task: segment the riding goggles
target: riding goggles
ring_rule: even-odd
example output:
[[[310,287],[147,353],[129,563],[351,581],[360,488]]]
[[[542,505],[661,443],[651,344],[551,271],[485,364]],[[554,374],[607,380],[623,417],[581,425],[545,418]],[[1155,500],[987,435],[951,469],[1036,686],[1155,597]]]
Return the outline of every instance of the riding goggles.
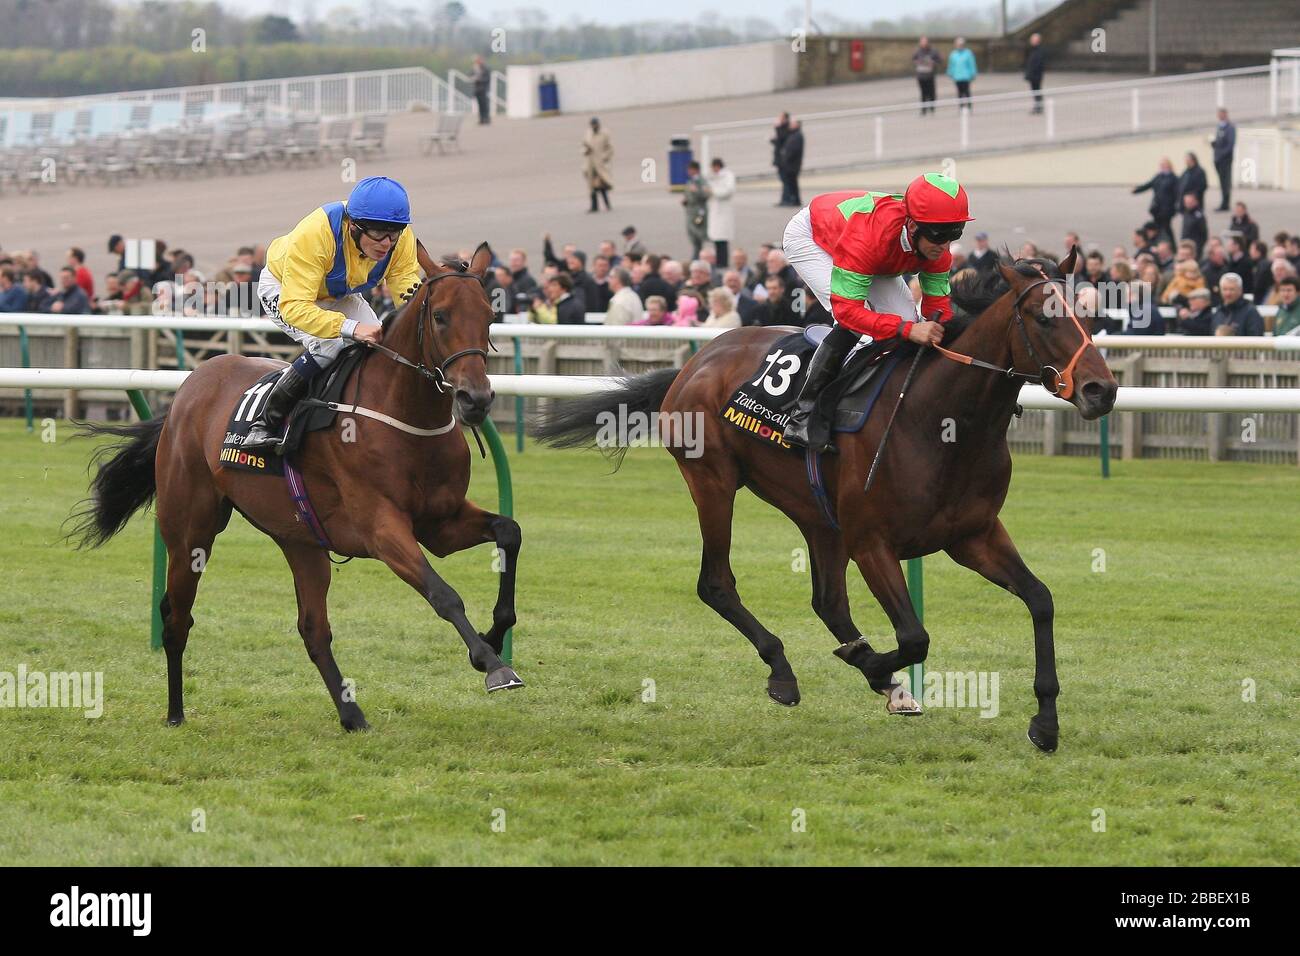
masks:
[[[965,224],[961,222],[945,223],[923,223],[917,222],[917,229],[918,235],[934,243],[945,243],[954,241],[960,238],[963,233]]]

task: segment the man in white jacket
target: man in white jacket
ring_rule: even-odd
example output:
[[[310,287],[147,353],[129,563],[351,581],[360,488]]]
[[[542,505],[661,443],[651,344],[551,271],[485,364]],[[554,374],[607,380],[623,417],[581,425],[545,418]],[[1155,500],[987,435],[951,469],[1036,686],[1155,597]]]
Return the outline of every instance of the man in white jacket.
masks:
[[[729,243],[734,236],[735,226],[732,202],[736,186],[735,174],[726,168],[722,159],[714,158],[711,162],[711,172],[706,178],[709,195],[707,207],[707,237],[714,245],[718,264],[724,267],[729,261]]]
[[[607,308],[605,325],[627,325],[639,322],[645,313],[640,298],[632,288],[632,276],[627,269],[619,268],[611,271],[609,275],[609,288],[613,294]]]

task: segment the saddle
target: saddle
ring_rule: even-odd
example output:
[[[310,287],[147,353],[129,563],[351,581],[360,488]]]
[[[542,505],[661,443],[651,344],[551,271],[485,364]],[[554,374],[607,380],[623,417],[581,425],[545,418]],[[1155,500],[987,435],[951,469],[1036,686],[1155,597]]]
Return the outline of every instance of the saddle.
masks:
[[[284,476],[284,460],[296,455],[306,434],[333,426],[339,412],[326,403],[341,401],[346,383],[367,352],[363,345],[352,345],[342,351],[329,368],[311,380],[308,393],[294,408],[287,424],[283,456],[268,448],[245,452],[241,445],[283,369],[272,370],[243,392],[231,413],[220,452],[220,459],[224,467],[269,475]]]
[[[809,360],[832,327],[825,325],[815,325],[779,339],[755,371],[732,395],[720,412],[724,420],[759,440],[802,454],[803,450],[784,441],[783,430],[789,420],[789,413],[803,385]],[[866,340],[850,351],[838,376],[819,395],[810,432],[815,440],[832,432],[856,433],[863,427],[890,372],[909,349],[892,341],[882,342]]]

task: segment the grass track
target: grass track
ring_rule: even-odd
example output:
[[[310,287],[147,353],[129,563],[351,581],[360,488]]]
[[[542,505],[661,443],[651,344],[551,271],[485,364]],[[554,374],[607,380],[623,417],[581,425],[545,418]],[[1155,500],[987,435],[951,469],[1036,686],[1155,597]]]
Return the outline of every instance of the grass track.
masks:
[[[997,671],[1001,681],[998,717],[983,720],[977,710],[932,708],[920,719],[888,718],[859,675],[829,654],[835,642],[811,612],[809,575],[790,570],[801,537],[785,519],[742,492],[733,563],[747,605],[783,639],[803,689],[803,705],[787,711],[765,700],[763,666],[747,642],[694,597],[699,541],[691,502],[669,456],[656,449],[634,451],[617,477],[594,455],[534,449],[512,459],[524,536],[515,663],[528,688],[488,698],[455,633],[376,561],[356,561],[337,571],[330,608],[337,656],[375,730],[346,736],[296,632],[292,580],[277,548],[238,517],[218,540],[200,592],[186,661],[187,725],[165,729],[165,660],[147,649],[152,521],[139,518],[99,552],[74,552],[57,541],[58,524],[85,490],[86,441],[43,443],[12,420],[0,422],[0,670],[104,671],[106,706],[97,721],[68,710],[0,709],[0,861],[37,864],[781,864],[1298,864],[1300,847],[1291,815],[1297,802],[1297,544],[1300,540],[1300,475],[1295,468],[1154,461],[1116,462],[1112,480],[1100,481],[1095,461],[1020,457],[1004,519],[1027,561],[1056,595],[1062,741],[1056,756],[1039,755],[1024,737],[1033,708],[1031,627],[1022,604],[942,557],[926,559],[930,671]],[[437,565],[464,597],[475,623],[487,621],[497,585],[486,546]],[[854,570],[849,581],[858,626],[889,648],[886,621]],[[491,464],[475,463],[474,499],[496,506]],[[807,832],[791,832],[794,808],[806,811]],[[506,832],[491,830],[494,808],[505,809]],[[656,702],[641,702],[644,679],[655,681]],[[1245,679],[1257,682],[1257,701],[1242,702]],[[1106,572],[1093,572],[1094,548],[1105,549]],[[206,832],[191,831],[195,809],[206,812]],[[1093,832],[1094,810],[1106,812],[1106,832]]]

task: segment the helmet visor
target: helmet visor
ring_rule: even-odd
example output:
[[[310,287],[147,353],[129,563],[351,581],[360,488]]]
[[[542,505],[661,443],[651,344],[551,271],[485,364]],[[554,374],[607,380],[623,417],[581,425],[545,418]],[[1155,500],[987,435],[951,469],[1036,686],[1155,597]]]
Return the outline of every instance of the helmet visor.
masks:
[[[353,222],[365,235],[373,241],[378,242],[389,240],[396,242],[405,228],[405,224],[369,219],[358,219]]]
[[[918,223],[917,226],[919,235],[934,243],[945,243],[955,241],[961,237],[965,226],[965,222],[953,222],[949,223]]]

